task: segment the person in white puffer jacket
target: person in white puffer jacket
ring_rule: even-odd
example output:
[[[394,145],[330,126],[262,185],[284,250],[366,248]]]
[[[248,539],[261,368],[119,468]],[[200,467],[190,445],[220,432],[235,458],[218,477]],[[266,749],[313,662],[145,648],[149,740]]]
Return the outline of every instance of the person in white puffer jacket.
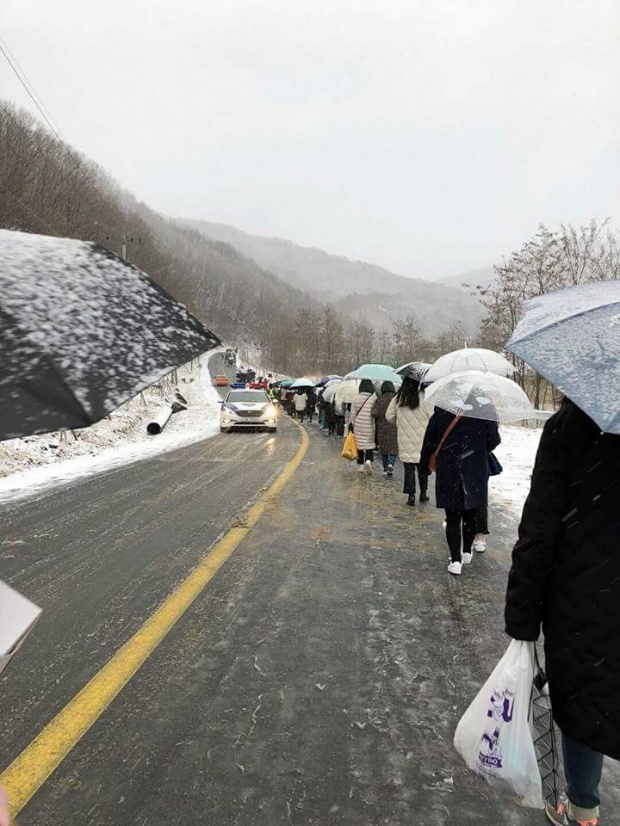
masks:
[[[408,495],[407,505],[414,506],[416,501],[416,483],[415,476],[417,467],[420,486],[420,503],[430,500],[427,494],[428,475],[419,475],[419,466],[423,441],[427,426],[433,410],[424,400],[424,395],[419,381],[410,377],[405,377],[397,394],[386,411],[386,419],[397,424],[398,457],[403,464],[405,473],[403,492]]]
[[[373,382],[367,379],[362,379],[357,396],[353,400],[351,408],[350,427],[353,431],[358,452],[358,471],[371,474],[374,457],[374,451],[376,447],[376,425],[373,412],[377,399]]]

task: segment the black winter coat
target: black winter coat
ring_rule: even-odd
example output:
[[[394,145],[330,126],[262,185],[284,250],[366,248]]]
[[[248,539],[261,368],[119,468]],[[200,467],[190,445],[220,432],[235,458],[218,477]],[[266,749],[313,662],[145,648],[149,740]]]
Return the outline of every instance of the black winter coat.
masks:
[[[620,435],[603,435],[593,421],[570,402],[545,425],[536,460],[530,492],[523,513],[507,590],[505,615],[507,633],[516,640],[537,640],[542,622],[545,641],[546,667],[554,716],[565,736],[607,755],[620,760]]]
[[[474,509],[486,505],[488,498],[488,480],[489,476],[488,453],[501,443],[497,422],[488,420],[463,416],[459,420],[444,443],[436,458],[436,507],[458,511]],[[452,413],[436,407],[426,431],[422,449],[420,468],[422,473],[428,472],[428,464],[430,456],[437,448],[443,435],[455,417]]]
[[[385,415],[388,407],[395,395],[394,392],[380,395],[373,409],[372,415],[376,422],[377,442],[380,453],[384,455],[398,455],[398,441],[396,424],[387,420]]]

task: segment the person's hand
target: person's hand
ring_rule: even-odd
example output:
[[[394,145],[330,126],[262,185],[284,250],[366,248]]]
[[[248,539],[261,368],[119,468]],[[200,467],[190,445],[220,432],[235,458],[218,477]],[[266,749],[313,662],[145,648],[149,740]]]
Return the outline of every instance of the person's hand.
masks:
[[[0,785],[0,826],[11,826],[11,820],[9,810],[8,796],[4,788]]]

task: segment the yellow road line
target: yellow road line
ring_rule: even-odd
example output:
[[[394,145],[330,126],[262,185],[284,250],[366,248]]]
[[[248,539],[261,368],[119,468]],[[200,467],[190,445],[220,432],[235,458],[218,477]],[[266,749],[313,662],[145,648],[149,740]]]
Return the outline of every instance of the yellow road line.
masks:
[[[300,427],[302,442],[291,462],[247,513],[240,526],[234,527],[217,543],[195,569],[145,622],[137,632],[57,715],[7,768],[0,776],[0,782],[8,791],[13,817],[19,812],[91,727],[174,626],[261,517],[291,477],[303,459],[310,441],[305,430]]]

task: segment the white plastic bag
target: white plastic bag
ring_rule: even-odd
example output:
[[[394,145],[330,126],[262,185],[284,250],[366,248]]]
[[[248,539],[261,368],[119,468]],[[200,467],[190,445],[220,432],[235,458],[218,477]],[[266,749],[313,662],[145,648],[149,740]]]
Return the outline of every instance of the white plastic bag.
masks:
[[[522,805],[543,808],[542,787],[530,724],[530,708],[534,667],[534,643],[513,640],[495,669],[458,724],[453,743],[469,768],[485,778],[490,785],[499,790],[514,793]]]

